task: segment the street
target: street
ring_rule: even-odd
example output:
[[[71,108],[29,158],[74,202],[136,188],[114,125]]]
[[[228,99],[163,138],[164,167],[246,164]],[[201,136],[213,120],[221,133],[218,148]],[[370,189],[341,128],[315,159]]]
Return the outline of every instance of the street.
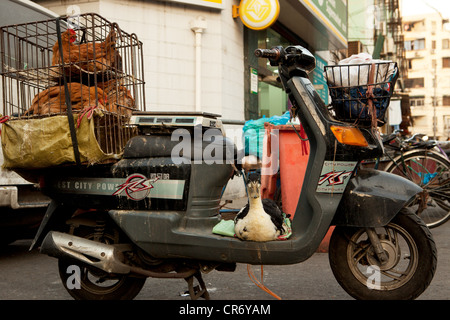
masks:
[[[72,300],[71,296],[66,292],[59,278],[56,259],[41,254],[36,250],[28,251],[31,240],[20,240],[0,250],[0,300]],[[299,264],[284,266],[263,266],[264,283],[270,290],[284,300],[354,300],[339,285],[335,279],[329,266],[327,253],[316,253],[308,260]],[[275,300],[275,298],[257,287],[250,278],[247,271],[247,265],[239,264],[235,272],[221,272],[213,271],[203,276],[211,298],[215,300]],[[445,224],[431,230],[438,248],[438,263],[437,270],[430,286],[418,299],[423,300],[450,300],[450,278],[448,274],[450,263],[450,221]],[[176,279],[155,279],[149,278],[136,300],[190,300],[189,296],[184,295],[188,285],[184,280]],[[252,266],[252,270],[255,276],[260,280],[260,266]]]

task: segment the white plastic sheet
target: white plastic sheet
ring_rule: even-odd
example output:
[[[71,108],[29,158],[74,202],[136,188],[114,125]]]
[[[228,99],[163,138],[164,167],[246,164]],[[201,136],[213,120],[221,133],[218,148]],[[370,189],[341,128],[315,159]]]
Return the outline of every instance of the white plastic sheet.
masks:
[[[352,87],[389,81],[390,77],[394,74],[395,70],[394,63],[388,61],[373,59],[369,53],[359,53],[348,58],[341,60],[338,64],[340,67],[331,68],[327,69],[327,75],[328,82],[334,86],[339,86]],[[370,81],[370,71],[372,67],[375,68],[374,73],[374,79]]]

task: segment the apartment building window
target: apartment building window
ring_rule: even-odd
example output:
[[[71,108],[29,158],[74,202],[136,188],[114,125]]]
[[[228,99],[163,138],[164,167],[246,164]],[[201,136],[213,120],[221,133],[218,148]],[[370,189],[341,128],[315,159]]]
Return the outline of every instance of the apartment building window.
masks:
[[[413,68],[413,64],[412,59],[407,59],[408,69],[412,69]]]
[[[446,131],[447,139],[448,141],[450,138],[450,116],[444,116],[444,122]]]
[[[444,95],[443,98],[443,105],[446,106],[450,106],[450,96],[448,95]]]
[[[403,27],[404,29],[404,31],[423,31],[423,30],[425,26],[424,20],[419,20],[421,21],[415,21],[405,22]]]
[[[442,42],[442,49],[449,49],[449,39],[443,39]]]
[[[450,57],[443,57],[442,60],[442,67],[445,68],[450,68]]]
[[[425,39],[414,39],[416,40],[412,40],[406,41],[404,42],[405,46],[405,50],[418,50],[425,49]]]
[[[407,78],[409,79],[405,79],[404,82],[406,88],[423,88],[424,86],[424,78]]]
[[[410,97],[410,106],[413,107],[417,107],[424,106],[425,97],[423,96],[418,96],[414,97]]]

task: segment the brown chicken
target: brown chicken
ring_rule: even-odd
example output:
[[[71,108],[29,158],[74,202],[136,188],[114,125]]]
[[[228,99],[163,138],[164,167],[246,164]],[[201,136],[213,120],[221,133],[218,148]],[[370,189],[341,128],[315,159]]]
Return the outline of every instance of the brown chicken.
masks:
[[[132,111],[136,109],[135,106],[135,101],[129,90],[125,86],[121,85],[118,81],[114,80],[108,80],[110,81],[100,82],[96,85],[102,89],[105,94],[106,92],[107,102],[108,100],[107,110],[129,117],[131,116]]]
[[[116,67],[120,58],[115,46],[116,42],[116,34],[114,29],[112,29],[103,42],[85,43],[78,45],[73,43],[77,38],[76,32],[72,29],[69,29],[61,34],[61,39],[64,62],[67,63],[72,63],[73,69],[80,68],[85,71],[92,72],[101,72]],[[61,63],[61,59],[58,40],[53,47],[52,65],[56,65]]]
[[[41,92],[34,97],[32,101],[32,105],[29,110],[26,111],[24,115],[41,115],[55,113],[62,113],[67,110],[64,86],[53,86]],[[77,83],[68,83],[68,87],[70,95],[72,110],[81,110],[93,106],[97,106],[102,109],[105,109],[106,101],[106,95],[101,88],[97,88],[98,103],[97,104],[95,87],[90,87]]]

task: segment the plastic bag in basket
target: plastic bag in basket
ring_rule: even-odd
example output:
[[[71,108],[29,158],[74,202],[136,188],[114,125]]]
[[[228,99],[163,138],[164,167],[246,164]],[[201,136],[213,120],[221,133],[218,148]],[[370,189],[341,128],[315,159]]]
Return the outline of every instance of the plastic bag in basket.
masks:
[[[339,117],[339,118],[350,119],[359,119],[361,120],[370,119],[368,104],[368,98],[366,97],[367,87],[359,86],[344,90],[340,89],[330,89],[330,93],[335,104],[335,110]],[[375,107],[377,120],[378,119],[382,120],[389,105],[390,99],[390,92],[384,88],[375,88],[373,91],[373,104]]]
[[[390,61],[378,60],[374,59],[367,53],[361,53],[339,61],[338,65],[342,67],[336,68],[328,68],[326,76],[329,83],[333,86],[357,86],[369,84],[369,75],[372,64],[376,64],[375,69],[376,74],[374,78],[375,82],[388,82],[395,72],[394,64]]]

